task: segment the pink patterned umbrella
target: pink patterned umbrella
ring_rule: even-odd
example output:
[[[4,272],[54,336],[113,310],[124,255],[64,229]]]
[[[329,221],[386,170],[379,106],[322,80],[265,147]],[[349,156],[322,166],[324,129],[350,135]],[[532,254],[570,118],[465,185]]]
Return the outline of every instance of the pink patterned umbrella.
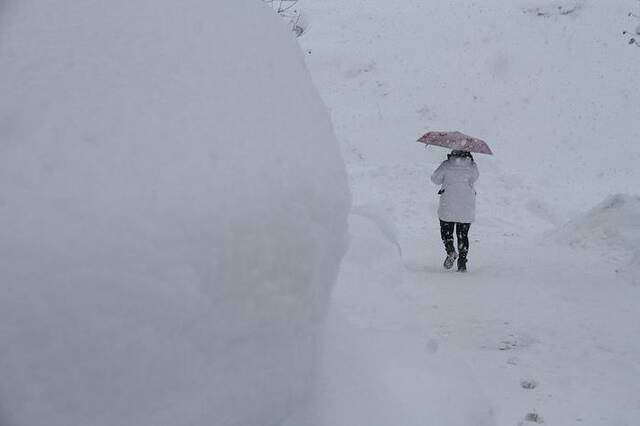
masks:
[[[487,143],[482,140],[469,136],[457,131],[452,132],[429,132],[422,136],[418,141],[427,145],[433,145],[455,150],[466,151],[491,155],[493,154]]]

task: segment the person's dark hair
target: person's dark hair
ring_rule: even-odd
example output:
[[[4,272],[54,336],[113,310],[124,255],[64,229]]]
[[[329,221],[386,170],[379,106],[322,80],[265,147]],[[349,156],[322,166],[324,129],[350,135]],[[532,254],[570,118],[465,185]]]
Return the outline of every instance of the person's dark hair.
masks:
[[[471,153],[467,151],[458,150],[454,150],[449,154],[448,155],[448,159],[453,158],[451,157],[464,158],[470,158],[473,162],[474,160],[474,159]]]

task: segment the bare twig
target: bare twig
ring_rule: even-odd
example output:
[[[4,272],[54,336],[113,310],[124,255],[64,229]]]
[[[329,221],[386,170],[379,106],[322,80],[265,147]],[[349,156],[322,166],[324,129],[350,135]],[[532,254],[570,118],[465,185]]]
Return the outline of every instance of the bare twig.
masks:
[[[302,17],[302,15],[298,14],[293,24],[292,28],[297,37],[299,37],[303,35],[304,31],[304,29],[300,24]]]
[[[635,45],[639,47],[640,47],[640,25],[639,23],[636,27],[635,31],[631,32],[632,31],[623,31],[623,35],[628,36],[629,36],[628,44],[631,45]],[[628,12],[628,16],[633,18],[640,19],[640,14],[637,14],[633,12]]]
[[[279,13],[283,13],[288,11],[296,6],[298,2],[298,0],[289,0],[288,3],[289,3],[287,6],[283,7],[279,7]],[[282,0],[281,3],[282,5]]]
[[[299,0],[263,0],[271,6],[274,11],[288,21],[293,32],[299,37],[305,33],[306,29],[303,20],[302,14],[296,9]]]

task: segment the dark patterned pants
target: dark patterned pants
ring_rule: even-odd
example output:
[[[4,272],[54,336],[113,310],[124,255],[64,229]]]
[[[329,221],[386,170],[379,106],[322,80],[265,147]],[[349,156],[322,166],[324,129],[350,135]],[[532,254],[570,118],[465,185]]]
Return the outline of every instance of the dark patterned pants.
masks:
[[[448,254],[455,251],[454,244],[454,229],[457,237],[459,255],[460,259],[466,259],[467,257],[469,246],[468,234],[471,224],[469,223],[461,223],[440,221],[441,235],[442,241],[444,242],[445,248]]]

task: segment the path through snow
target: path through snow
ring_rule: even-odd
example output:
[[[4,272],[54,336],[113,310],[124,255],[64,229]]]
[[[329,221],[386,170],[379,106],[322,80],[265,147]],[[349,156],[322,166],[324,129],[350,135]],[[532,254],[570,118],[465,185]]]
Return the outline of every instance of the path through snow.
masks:
[[[463,274],[442,270],[443,256],[435,218],[424,214],[422,206],[416,208],[416,201],[431,198],[421,181],[407,172],[402,180],[390,173],[383,176],[395,190],[384,193],[394,198],[395,214],[400,217],[399,230],[403,256],[387,262],[387,270],[366,273],[380,263],[374,258],[369,266],[354,265],[349,254],[334,299],[349,320],[362,329],[390,332],[423,341],[423,357],[430,357],[436,352],[460,361],[460,368],[490,402],[498,425],[515,425],[519,420],[543,418],[548,424],[633,425],[640,419],[640,363],[637,358],[640,323],[637,318],[637,299],[640,289],[631,285],[622,272],[628,257],[621,249],[608,253],[556,245],[540,238],[538,232],[505,222],[497,228],[492,221],[484,220],[473,226],[469,273]],[[361,178],[355,192],[366,193],[362,186],[380,189],[380,185],[371,185]],[[355,241],[372,236],[353,235]],[[380,175],[372,172],[374,182]],[[421,198],[411,195],[422,191]]]

